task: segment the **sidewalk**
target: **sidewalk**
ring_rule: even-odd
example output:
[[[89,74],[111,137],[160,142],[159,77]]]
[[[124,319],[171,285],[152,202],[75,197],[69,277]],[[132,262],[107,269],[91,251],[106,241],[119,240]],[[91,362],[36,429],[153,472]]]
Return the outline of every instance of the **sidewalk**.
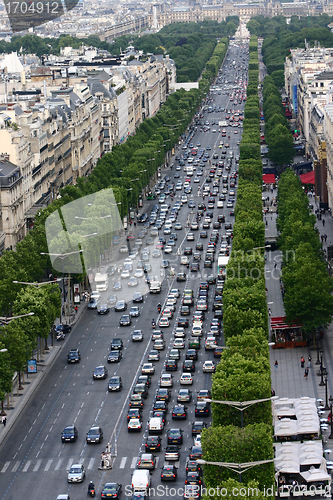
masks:
[[[67,345],[67,341],[57,342],[55,339],[52,346],[52,340],[50,335],[47,340],[48,345],[48,349],[45,353],[40,355],[40,359],[37,363],[37,373],[24,374],[24,383],[22,383],[23,389],[19,391],[19,396],[17,396],[17,385],[18,381],[16,377],[13,383],[13,387],[12,392],[9,396],[9,409],[8,406],[8,398],[4,402],[4,409],[7,419],[6,426],[0,425],[0,446],[20,415],[23,411],[26,405],[37,389],[45,376],[48,372],[53,362],[62,350],[63,346]],[[87,303],[83,302],[79,305],[78,311],[76,314],[71,326],[74,326],[79,320],[86,308]]]
[[[274,349],[270,348],[270,358],[272,387],[275,391],[276,396],[281,397],[297,398],[307,396],[325,402],[325,386],[319,386],[321,378],[318,374],[320,364],[316,366],[317,356],[317,349],[306,347],[307,348]],[[284,316],[285,312],[282,297],[279,278],[281,271],[281,251],[272,252],[266,251],[267,259],[265,267],[267,294],[267,303],[272,312],[272,316]],[[333,364],[333,326],[331,323],[325,331],[324,337],[319,348],[323,350],[323,365],[328,368],[328,384],[327,391],[328,399],[333,393],[333,379],[329,369]],[[317,221],[316,225],[321,235],[327,233],[327,242],[322,244],[324,249],[333,242],[333,224],[332,215],[322,215],[322,219]],[[267,223],[266,230],[266,236],[277,236],[276,221],[276,213],[266,215]],[[333,440],[328,439],[330,432],[330,426],[327,431],[323,431],[324,441],[324,448],[332,450],[331,457],[328,453],[326,459],[333,459]],[[304,370],[301,366],[300,360],[303,355],[305,362],[305,366],[309,368],[308,380],[304,376]],[[309,202],[314,205],[314,211],[318,208],[313,197],[309,194]],[[264,196],[276,197],[276,188],[272,193],[265,192]],[[322,411],[321,418],[328,416],[329,411]],[[311,368],[308,359],[309,354],[312,358]],[[274,270],[274,260],[278,261],[277,266]],[[278,370],[274,365],[276,359],[278,363]],[[325,220],[324,226],[322,220]]]

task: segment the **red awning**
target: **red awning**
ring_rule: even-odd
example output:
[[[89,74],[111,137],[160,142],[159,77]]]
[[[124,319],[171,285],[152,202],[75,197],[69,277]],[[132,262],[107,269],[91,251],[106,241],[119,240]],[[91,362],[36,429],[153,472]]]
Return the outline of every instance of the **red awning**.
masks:
[[[300,175],[300,179],[303,184],[315,184],[315,174],[314,170],[311,171]]]
[[[274,184],[275,182],[275,175],[273,174],[263,174],[263,182],[266,184]]]
[[[291,329],[296,328],[298,329],[302,327],[300,324],[294,323],[290,324],[290,325],[286,323],[286,318],[284,317],[271,317],[271,326],[272,330],[279,329]]]

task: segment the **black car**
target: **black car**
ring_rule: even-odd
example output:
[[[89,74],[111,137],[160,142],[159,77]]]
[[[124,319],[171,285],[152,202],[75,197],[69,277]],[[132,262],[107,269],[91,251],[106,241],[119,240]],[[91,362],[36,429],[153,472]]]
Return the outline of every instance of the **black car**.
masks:
[[[199,471],[188,471],[186,475],[185,481],[185,485],[188,484],[196,485],[200,485],[202,484],[202,480],[201,475]]]
[[[138,383],[134,386],[133,390],[133,394],[140,394],[145,400],[148,396],[148,389],[146,384],[144,383]]]
[[[190,269],[193,272],[198,272],[200,270],[200,266],[198,262],[192,262]]]
[[[157,452],[161,451],[161,437],[159,436],[154,436],[150,435],[149,437],[148,435],[145,445],[145,451],[152,451]]]
[[[189,256],[187,255],[192,255],[192,248],[190,247],[185,247],[183,254]]]
[[[186,352],[185,356],[185,360],[189,360],[196,361],[198,358],[198,353],[196,349],[188,349]]]
[[[177,360],[173,359],[168,359],[166,360],[165,369],[167,371],[177,371],[178,366],[177,364]]]
[[[189,306],[185,305],[183,305],[180,312],[181,316],[189,316],[190,314],[190,310]]]
[[[123,343],[122,339],[118,338],[114,339],[113,339],[111,343],[111,350],[121,350],[123,347]]]
[[[199,445],[195,446],[193,446],[190,450],[189,458],[192,460],[194,460],[201,459],[203,454],[202,449],[203,448]]]
[[[154,405],[153,406],[153,411],[164,411],[162,412],[166,413],[168,409],[168,405],[166,401],[155,401]]]
[[[102,365],[96,367],[93,373],[93,379],[96,380],[100,379],[104,379],[107,377],[108,373],[107,369]]]
[[[201,421],[196,421],[192,423],[192,437],[194,437],[202,433],[203,429],[207,427],[207,425],[205,422]]]
[[[189,324],[189,322],[187,318],[183,318],[181,316],[178,320],[177,326],[179,327],[188,328]]]
[[[140,375],[138,378],[137,383],[142,383],[146,384],[147,388],[149,388],[151,384],[151,377],[148,375]]]
[[[176,281],[179,282],[186,281],[186,274],[184,273],[178,273],[177,276]]]
[[[199,251],[203,251],[203,244],[201,243],[197,243],[196,246],[196,250]]]
[[[107,363],[113,363],[118,362],[122,359],[122,355],[121,351],[117,350],[114,350],[109,353],[107,361],[109,362]]]
[[[172,410],[172,419],[174,420],[178,419],[179,420],[185,420],[187,417],[187,407],[181,404],[178,404],[174,406]]]
[[[93,426],[88,432],[86,436],[86,440],[87,444],[97,443],[101,443],[103,439],[103,432],[101,428],[96,426]]]
[[[161,481],[176,481],[177,479],[177,468],[173,465],[165,465],[162,467],[161,474]]]
[[[115,311],[119,312],[124,311],[127,309],[127,304],[124,300],[121,300],[117,301],[117,302],[115,306]]]
[[[204,262],[204,268],[212,268],[213,264],[211,260],[207,260],[207,258]]]
[[[122,485],[118,483],[106,483],[103,488],[101,492],[101,499],[110,497],[117,500],[120,498],[121,493],[122,489]]]
[[[55,331],[56,333],[60,332],[66,334],[71,332],[72,327],[70,325],[66,324],[60,324],[55,327]]]
[[[216,282],[216,277],[213,275],[211,275],[207,277],[207,282],[210,284],[215,284]]]
[[[141,292],[136,292],[133,297],[133,303],[142,303],[144,299],[143,300],[143,296]]]
[[[69,364],[74,363],[79,363],[81,358],[80,351],[77,349],[71,349],[68,354],[67,357],[67,361]]]
[[[128,326],[132,324],[131,316],[127,314],[121,316],[119,323],[120,326]]]
[[[204,401],[199,401],[196,403],[195,410],[195,416],[198,417],[208,417],[210,414],[210,404]]]
[[[183,372],[188,372],[192,373],[195,372],[195,364],[193,360],[184,360],[183,365]]]
[[[72,425],[70,426],[64,427],[66,428],[62,431],[61,438],[61,439],[63,443],[68,442],[75,442],[78,436],[78,432],[76,427]]]
[[[128,410],[127,415],[127,421],[128,421],[132,418],[138,418],[142,420],[142,409],[140,408],[132,408]]]
[[[183,442],[183,434],[181,429],[177,428],[178,429],[169,429],[167,432],[167,441],[168,445],[173,444],[182,444]]]
[[[120,391],[122,388],[122,380],[120,376],[116,376],[116,375],[112,377],[111,377],[108,384],[108,391],[111,392],[116,391]]]
[[[200,282],[199,287],[199,289],[207,289],[208,291],[209,287],[209,283],[206,281],[202,282]]]
[[[98,314],[101,315],[105,315],[109,313],[109,308],[107,304],[102,304],[98,306],[97,311],[98,309]]]
[[[199,464],[198,464],[196,460],[188,460],[186,464],[186,473],[191,472],[198,472],[201,476],[202,472],[202,469]]]

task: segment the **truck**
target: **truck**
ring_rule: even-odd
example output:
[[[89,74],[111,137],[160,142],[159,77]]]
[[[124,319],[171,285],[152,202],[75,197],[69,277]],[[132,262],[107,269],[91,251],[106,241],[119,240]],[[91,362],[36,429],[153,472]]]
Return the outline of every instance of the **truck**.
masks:
[[[161,292],[161,282],[159,281],[151,281],[149,287],[150,293],[152,294],[156,294]]]
[[[95,276],[95,283],[96,291],[101,292],[107,291],[108,289],[108,274],[106,273],[97,273]]]
[[[228,126],[228,122],[226,121],[220,121],[218,123],[220,128],[221,127],[226,127]]]
[[[131,485],[132,487],[132,492],[134,493],[139,492],[148,493],[151,481],[150,478],[150,474],[149,470],[145,469],[139,470],[141,469],[137,469],[133,472]]]

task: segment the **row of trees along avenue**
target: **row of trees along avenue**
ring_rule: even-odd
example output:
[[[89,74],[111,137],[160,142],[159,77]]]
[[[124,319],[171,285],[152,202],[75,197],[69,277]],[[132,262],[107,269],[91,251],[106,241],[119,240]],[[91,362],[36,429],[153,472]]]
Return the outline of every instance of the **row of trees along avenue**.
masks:
[[[259,70],[257,36],[251,36],[250,45],[250,64],[246,106],[242,140],[240,146],[239,179],[234,228],[232,253],[228,264],[223,296],[224,310],[223,324],[226,347],[213,377],[212,398],[219,401],[250,401],[271,397],[271,385],[268,344],[268,319],[265,290],[264,263],[264,250],[265,238],[265,228],[263,223],[261,194],[262,180],[262,163],[260,153],[260,110],[258,94],[258,84]],[[272,422],[271,401],[251,406],[243,412],[243,428],[240,411],[228,405],[213,403],[213,425],[202,434],[203,458],[207,461],[233,463],[253,462],[273,459]],[[274,467],[271,462],[251,468],[242,474],[242,485],[238,484],[239,474],[226,468],[213,465],[204,465],[205,486],[212,489],[204,499],[216,500],[220,497],[216,488],[225,488],[234,497],[233,487],[244,487],[243,498],[251,498],[247,488],[259,488],[258,497],[272,495],[263,489],[274,484]],[[215,490],[215,496],[210,495]]]

